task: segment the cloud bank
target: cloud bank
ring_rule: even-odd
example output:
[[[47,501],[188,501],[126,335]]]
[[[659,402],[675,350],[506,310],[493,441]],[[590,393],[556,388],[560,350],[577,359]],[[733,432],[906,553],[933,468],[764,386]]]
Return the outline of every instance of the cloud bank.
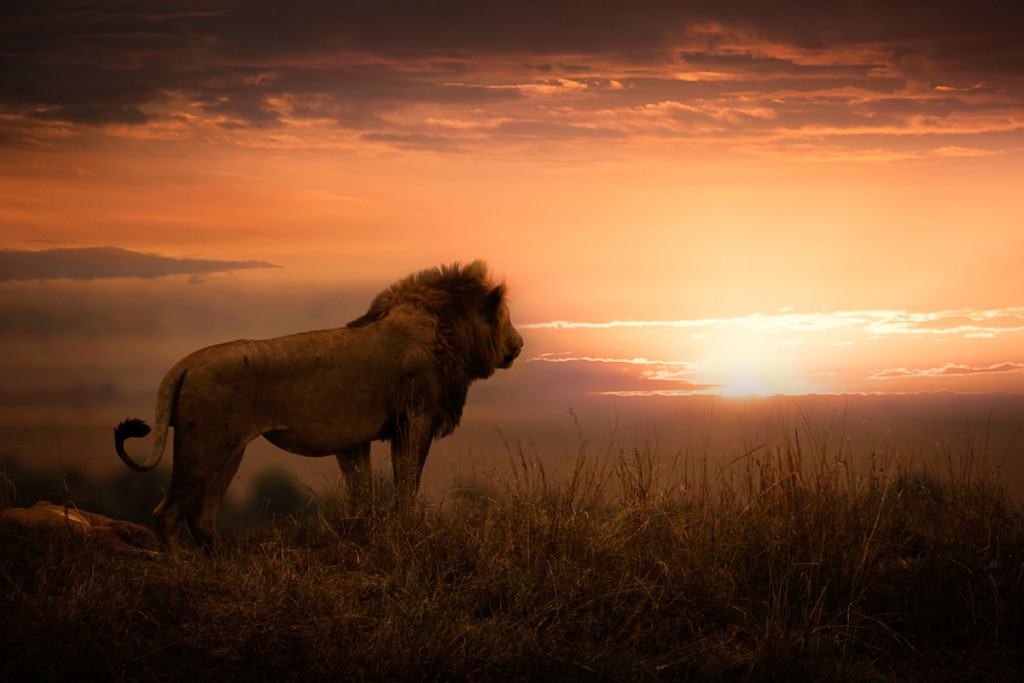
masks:
[[[596,395],[633,396],[681,396],[705,394],[721,387],[716,384],[699,381],[694,376],[697,367],[690,362],[675,360],[652,360],[640,357],[632,358],[621,358],[586,356],[576,356],[569,354],[545,353],[526,359],[526,363],[554,364],[556,370],[545,372],[548,382],[564,385],[570,382],[577,389],[582,383],[578,377],[586,375],[592,385],[588,392]],[[574,371],[561,368],[580,368]]]
[[[548,330],[601,330],[654,328],[699,330],[704,329],[742,328],[763,331],[817,332],[848,331],[871,337],[895,335],[926,336],[961,336],[969,338],[986,338],[1000,335],[1024,333],[1024,306],[991,309],[953,309],[929,311],[890,310],[882,309],[840,311],[817,313],[784,312],[717,318],[643,320],[579,321],[559,320],[522,324],[523,329]]]
[[[982,366],[950,363],[940,367],[917,369],[910,369],[902,367],[879,370],[870,375],[869,379],[879,380],[913,378],[938,378],[970,376],[984,374],[1019,373],[1024,372],[1024,363],[1010,362],[1001,363]]]
[[[5,47],[0,58],[0,139],[19,144],[52,144],[69,134],[101,128],[111,134],[180,137],[243,134],[246,144],[281,146],[377,146],[444,151],[599,140],[627,142],[706,139],[751,151],[812,149],[833,154],[974,155],[1000,153],[1010,140],[1019,145],[1024,113],[1024,26],[1017,3],[887,2],[808,6],[801,2],[606,2],[498,3],[382,1],[268,3],[222,0],[213,2],[147,3],[141,7],[104,3],[9,3],[0,16],[0,31]]]
[[[0,250],[0,281],[61,279],[88,280],[103,278],[122,278],[126,277],[151,278],[173,275],[200,275],[234,270],[278,267],[271,263],[263,261],[236,261],[170,257],[152,253],[142,253],[114,247],[93,247],[89,248],[63,248],[34,251],[24,250]]]

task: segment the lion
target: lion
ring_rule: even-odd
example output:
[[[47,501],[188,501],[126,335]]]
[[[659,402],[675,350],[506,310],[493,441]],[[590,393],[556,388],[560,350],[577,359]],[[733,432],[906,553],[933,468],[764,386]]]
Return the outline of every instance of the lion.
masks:
[[[42,532],[50,534],[60,533],[88,538],[111,550],[129,552],[153,553],[158,546],[158,539],[152,530],[130,522],[115,519],[96,513],[51,503],[47,501],[38,501],[30,508],[11,508],[0,510],[0,528]]]
[[[175,364],[161,382],[157,396],[154,441],[149,459],[140,464],[125,451],[125,439],[146,436],[151,428],[139,418],[126,419],[114,429],[115,451],[127,466],[139,472],[156,468],[164,451],[169,427],[174,427],[172,478],[166,495],[154,512],[155,529],[164,546],[176,553],[180,525],[183,517],[197,542],[207,548],[213,543],[219,506],[240,465],[247,444],[261,436],[287,452],[316,457],[335,455],[353,501],[366,501],[371,492],[370,442],[390,441],[396,507],[401,515],[412,507],[432,440],[451,434],[458,425],[471,383],[511,366],[522,350],[524,341],[511,322],[504,283],[492,283],[485,263],[479,260],[466,265],[454,264],[428,269],[402,279],[376,295],[366,313],[345,326],[261,340],[238,340],[198,349]]]

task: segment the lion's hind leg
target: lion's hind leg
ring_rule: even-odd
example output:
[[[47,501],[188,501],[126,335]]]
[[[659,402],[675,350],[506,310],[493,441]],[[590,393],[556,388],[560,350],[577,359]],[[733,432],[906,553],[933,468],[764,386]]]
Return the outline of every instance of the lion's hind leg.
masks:
[[[172,556],[178,555],[180,546],[179,541],[180,524],[184,509],[184,502],[180,496],[173,495],[172,490],[168,492],[154,511],[154,528],[162,544]]]
[[[170,483],[166,496],[154,512],[155,528],[162,542],[172,554],[177,554],[179,546],[179,532],[182,519],[186,520],[196,542],[207,548],[213,541],[217,511],[224,494],[238,468],[245,445],[244,440],[223,434],[218,439],[204,441],[198,430],[185,427],[177,427],[174,436],[174,457]]]
[[[211,549],[215,543],[217,522],[220,507],[224,497],[239,468],[247,444],[243,442],[230,450],[231,455],[216,472],[207,477],[194,497],[190,499],[186,512],[186,517],[189,528],[196,542],[205,549]]]
[[[154,511],[154,528],[162,544],[172,556],[178,556],[180,547],[180,528],[191,492],[195,490],[194,463],[196,454],[190,444],[186,429],[176,428],[174,434],[174,451],[171,478],[166,494]]]

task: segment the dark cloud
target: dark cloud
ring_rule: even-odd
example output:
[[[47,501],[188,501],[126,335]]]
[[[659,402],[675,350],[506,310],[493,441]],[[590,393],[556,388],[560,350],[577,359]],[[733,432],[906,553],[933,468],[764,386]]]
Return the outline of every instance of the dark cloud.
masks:
[[[144,123],[150,118],[140,108],[160,96],[158,85],[166,79],[158,68],[150,66],[100,65],[80,62],[70,54],[67,59],[48,53],[44,44],[35,50],[12,51],[8,48],[0,58],[0,104],[33,118],[89,124]]]
[[[596,5],[586,0],[491,2],[456,0],[422,3],[411,0],[352,0],[342,3],[300,1],[288,3],[223,0],[216,2],[194,2],[92,3],[8,3],[3,34],[8,53],[33,52],[55,56],[85,55],[94,61],[116,62],[126,53],[141,61],[169,63],[170,53],[189,61],[280,63],[300,57],[347,50],[358,50],[392,57],[492,55],[631,55],[638,64],[698,26],[712,24],[807,48],[871,44],[899,46],[908,54],[943,55],[992,68],[1012,68],[1021,57],[1022,9],[1011,1],[967,5],[949,0],[943,2],[875,0],[810,7],[796,0],[767,3],[753,0],[725,3],[710,0],[682,3],[669,0],[619,0]]]
[[[278,3],[225,0],[210,2],[7,3],[0,16],[0,111],[24,119],[23,137],[33,132],[30,123],[60,122],[90,126],[139,125],[177,116],[183,106],[211,117],[223,128],[270,128],[286,126],[291,119],[323,119],[399,147],[453,150],[461,146],[409,124],[389,121],[389,115],[420,105],[469,110],[483,107],[508,121],[473,140],[537,138],[563,140],[616,134],[562,118],[578,112],[737,96],[776,98],[843,90],[891,97],[891,101],[865,105],[848,118],[850,125],[916,116],[979,112],[980,102],[911,100],[904,91],[915,90],[915,97],[933,87],[981,90],[1019,111],[1024,90],[1024,10],[1019,2],[860,2],[807,6],[805,2],[622,0],[595,4],[586,0],[506,2],[379,0]],[[585,90],[558,92],[572,107],[540,107],[523,104],[533,94],[517,86],[558,83],[557,76],[579,79]],[[811,118],[843,117],[808,100],[805,112],[780,112],[779,127]],[[722,74],[722,78],[676,79],[670,74],[683,68]],[[763,128],[763,120],[735,117],[730,127]],[[9,123],[1,135],[7,143],[19,136]]]
[[[627,136],[624,132],[608,128],[583,126],[544,120],[520,120],[503,123],[496,127],[495,134],[518,138],[551,140],[556,139],[607,138],[621,138]]]
[[[768,3],[752,0],[725,3],[707,0],[682,3],[671,0],[615,0],[597,5],[586,0],[487,2],[457,0],[423,3],[406,0],[353,0],[345,3],[295,2],[284,9],[277,3],[218,3],[226,11],[215,16],[166,16],[161,23],[217,33],[223,53],[239,58],[308,53],[341,48],[355,48],[392,55],[472,53],[483,54],[618,55],[641,63],[694,27],[711,23],[753,32],[767,39],[813,48],[847,44],[882,43],[955,54],[962,59],[982,59],[985,38],[999,47],[984,60],[1005,63],[1022,54],[1011,40],[1020,37],[1022,11],[1018,2],[1006,1],[967,5],[949,0],[937,2],[922,0],[845,2],[810,7],[804,2],[789,0]],[[153,27],[155,12],[149,15],[146,24]]]
[[[452,151],[456,150],[460,145],[455,139],[445,136],[414,133],[368,133],[361,136],[361,139],[373,142],[380,142],[387,143],[399,148]]]
[[[278,267],[273,264],[263,261],[235,261],[169,257],[151,253],[142,253],[114,247],[95,247],[91,248],[60,248],[35,251],[21,250],[0,250],[0,281],[53,279],[62,278],[84,280],[131,277],[150,278],[182,274],[197,275],[243,269]]]
[[[225,115],[255,128],[280,123],[280,113],[269,104],[273,99],[288,98],[289,113],[300,118],[330,118],[344,126],[356,128],[381,124],[380,114],[404,105],[420,103],[472,106],[520,98],[515,90],[444,81],[458,76],[446,68],[397,69],[390,66],[370,63],[359,66],[277,67],[272,69],[242,68],[220,69],[215,73],[198,73],[173,85],[173,89],[193,92],[206,112]]]
[[[679,55],[687,65],[695,68],[741,74],[763,74],[797,76],[811,75],[818,76],[824,75],[843,76],[865,76],[884,65],[871,63],[857,64],[802,64],[791,60],[748,52],[713,53],[704,51],[684,51]]]

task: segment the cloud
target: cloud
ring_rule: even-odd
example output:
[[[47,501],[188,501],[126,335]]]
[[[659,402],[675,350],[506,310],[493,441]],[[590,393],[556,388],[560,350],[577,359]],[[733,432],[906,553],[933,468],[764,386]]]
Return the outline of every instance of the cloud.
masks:
[[[23,250],[0,250],[0,282],[19,280],[65,279],[88,280],[103,278],[122,278],[126,277],[151,278],[173,275],[198,275],[235,270],[259,268],[273,268],[278,266],[264,261],[236,261],[170,257],[152,253],[142,253],[114,247],[93,247],[89,248],[58,248],[35,251]]]
[[[675,389],[667,390],[663,389],[655,390],[611,390],[595,392],[599,396],[611,396],[628,398],[649,397],[678,397],[704,395],[710,393],[715,393],[711,390],[719,389],[720,385],[703,384],[693,384],[691,389]]]
[[[1009,362],[981,366],[976,366],[950,363],[940,367],[920,369],[908,369],[903,367],[878,370],[869,375],[869,379],[878,380],[912,378],[935,378],[989,374],[1018,373],[1024,372],[1024,363]]]
[[[1024,333],[1024,307],[1008,307],[997,309],[956,309],[920,312],[916,311],[879,309],[839,311],[819,313],[782,312],[764,314],[760,313],[724,318],[645,320],[578,321],[557,320],[519,325],[525,329],[550,330],[594,330],[660,328],[672,329],[729,328],[741,328],[768,331],[820,332],[841,331],[861,333],[872,336],[902,335],[921,336],[957,336],[972,337]]]
[[[680,52],[680,57],[688,67],[713,73],[730,73],[745,77],[765,75],[813,76],[828,75],[842,75],[867,76],[873,71],[881,68],[884,64],[871,62],[855,63],[803,63],[790,59],[749,51],[714,52],[700,50]]]
[[[460,143],[454,138],[447,136],[433,135],[414,133],[368,133],[361,136],[363,140],[374,142],[384,142],[396,147],[411,149],[440,150],[453,150],[459,147]]]
[[[866,3],[817,6],[810,12],[802,2],[681,3],[659,0],[599,4],[441,1],[427,4],[403,0],[267,4],[224,0],[131,10],[102,3],[58,3],[0,10],[0,33],[6,46],[0,58],[0,114],[4,114],[3,144],[52,142],[48,127],[70,136],[101,128],[110,134],[175,122],[200,136],[299,130],[313,122],[335,129],[353,129],[372,144],[440,152],[464,151],[466,145],[580,144],[595,136],[624,147],[637,138],[754,135],[779,145],[778,137],[823,146],[833,134],[871,130],[897,144],[926,145],[904,137],[939,133],[967,138],[987,132],[1019,129],[1024,100],[1024,34],[1015,3]],[[463,118],[468,109],[502,124],[490,128],[452,130],[453,140],[432,137],[430,120]],[[670,101],[688,107],[656,120],[644,107]],[[940,147],[971,149],[983,147],[954,139]]]
[[[575,356],[568,354],[546,353],[527,359],[527,363],[552,364],[557,370],[545,372],[540,382],[572,387],[574,393],[589,393],[597,395],[636,396],[677,396],[703,394],[720,386],[694,380],[695,365],[686,361],[672,360],[652,360],[640,357],[632,358],[623,358],[588,356]],[[654,388],[651,382],[669,383],[672,388]]]
[[[595,363],[618,364],[665,367],[691,367],[691,364],[684,361],[670,361],[650,360],[642,357],[630,358],[620,358],[585,356],[574,356],[563,354],[545,353],[525,360],[528,362],[569,363]]]

